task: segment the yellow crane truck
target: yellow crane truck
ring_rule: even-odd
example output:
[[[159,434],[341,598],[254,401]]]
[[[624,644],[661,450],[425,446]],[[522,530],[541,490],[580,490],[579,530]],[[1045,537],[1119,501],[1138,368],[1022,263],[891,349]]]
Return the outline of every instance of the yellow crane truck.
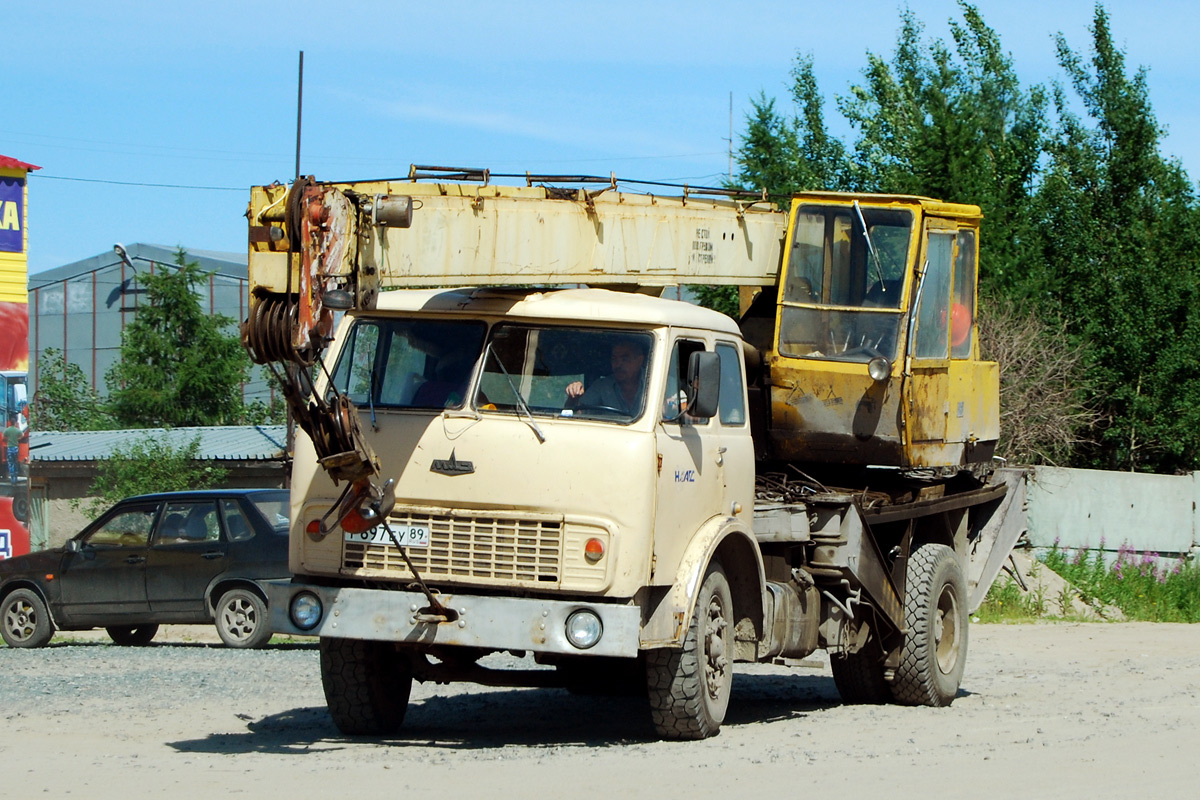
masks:
[[[991,469],[999,422],[997,364],[980,360],[975,318],[979,208],[918,197],[805,192],[784,212],[759,197],[679,186],[667,197],[611,179],[527,175],[510,186],[484,171],[413,167],[406,180],[255,186],[248,211],[252,300],[241,335],[253,359],[277,373],[298,428],[292,471],[291,580],[270,584],[267,599],[275,631],[319,636],[322,681],[332,719],[347,735],[382,735],[402,725],[413,680],[601,690],[636,684],[648,697],[654,728],[664,738],[697,739],[716,734],[726,714],[735,662],[792,662],[825,648],[838,690],[846,702],[947,705],[959,690],[967,652],[968,616],[999,569],[996,553],[981,553],[1002,526],[1006,491]],[[741,321],[670,297],[688,283],[741,286]],[[491,657],[505,652],[523,657],[516,669]]]

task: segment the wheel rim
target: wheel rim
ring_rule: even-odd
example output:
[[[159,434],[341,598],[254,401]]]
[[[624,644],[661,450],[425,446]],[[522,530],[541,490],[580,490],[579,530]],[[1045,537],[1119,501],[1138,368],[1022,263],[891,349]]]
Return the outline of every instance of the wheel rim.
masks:
[[[942,587],[933,619],[933,638],[938,666],[942,673],[949,674],[954,670],[959,656],[958,613],[958,599],[952,587],[948,584]]]
[[[223,626],[230,636],[236,639],[241,640],[248,638],[253,634],[257,626],[257,615],[253,604],[245,598],[238,597],[226,604],[222,612]]]
[[[18,600],[7,605],[4,617],[5,628],[15,640],[24,641],[30,638],[36,629],[37,623],[36,612],[31,603]]]
[[[708,603],[704,632],[705,644],[705,661],[704,666],[706,688],[711,699],[717,702],[721,699],[729,680],[729,669],[730,665],[727,654],[726,639],[728,624],[724,607],[719,597],[713,596]]]

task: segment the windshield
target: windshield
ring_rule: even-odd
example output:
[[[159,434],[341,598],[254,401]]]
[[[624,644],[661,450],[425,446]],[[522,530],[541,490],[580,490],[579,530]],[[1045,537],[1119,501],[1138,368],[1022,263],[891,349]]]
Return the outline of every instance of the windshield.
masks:
[[[910,210],[847,206],[805,206],[798,210],[787,268],[780,324],[780,352],[789,356],[863,362],[880,355],[895,359],[900,325],[905,273],[912,234],[913,216]]]
[[[653,341],[651,334],[645,332],[517,325],[497,325],[489,342],[475,401],[479,411],[501,411],[509,413],[602,420],[629,423],[641,416],[645,406],[647,376]]]
[[[459,408],[464,404],[472,371],[479,358],[486,329],[485,322],[473,320],[378,319],[358,319],[352,327],[332,374],[331,386],[347,396],[359,407],[434,409]]]

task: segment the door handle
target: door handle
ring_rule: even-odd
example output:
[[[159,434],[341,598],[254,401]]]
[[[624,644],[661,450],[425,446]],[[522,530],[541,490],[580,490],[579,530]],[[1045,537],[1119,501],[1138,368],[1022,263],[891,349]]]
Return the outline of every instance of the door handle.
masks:
[[[219,552],[207,552],[202,554],[202,558],[210,560],[223,557],[225,553],[217,551]]]
[[[145,562],[146,560],[145,556],[130,556],[125,559],[125,563],[132,564],[136,564]]]

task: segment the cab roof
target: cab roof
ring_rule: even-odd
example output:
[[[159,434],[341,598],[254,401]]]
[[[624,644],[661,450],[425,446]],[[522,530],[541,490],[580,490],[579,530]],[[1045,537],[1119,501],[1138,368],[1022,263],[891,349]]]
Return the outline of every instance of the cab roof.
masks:
[[[916,195],[891,194],[850,193],[827,191],[811,191],[793,195],[793,203],[819,202],[824,203],[840,203],[849,204],[857,199],[863,204],[878,205],[920,206],[926,214],[977,220],[982,218],[981,208],[976,205],[953,203]]]
[[[399,290],[381,292],[374,310],[388,312],[414,312],[453,313],[468,316],[500,316],[574,323],[613,323],[646,326],[671,326],[695,328],[740,335],[737,324],[725,314],[688,303],[640,294],[602,289],[519,289],[484,287],[480,288]],[[369,314],[366,310],[355,313]]]

